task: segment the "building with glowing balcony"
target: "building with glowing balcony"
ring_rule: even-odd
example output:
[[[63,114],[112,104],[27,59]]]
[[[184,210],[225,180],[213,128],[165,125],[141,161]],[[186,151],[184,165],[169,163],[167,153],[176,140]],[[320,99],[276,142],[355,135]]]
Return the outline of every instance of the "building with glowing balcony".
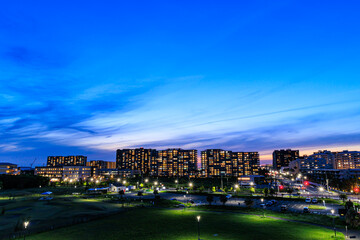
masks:
[[[195,177],[197,168],[197,150],[172,149],[162,150],[158,151],[157,158],[151,162],[151,170],[150,175],[157,176],[180,177],[187,176],[191,177]]]
[[[47,166],[49,167],[68,166],[86,166],[87,158],[86,156],[79,155],[77,156],[48,156],[47,161]]]
[[[0,174],[15,175],[19,174],[20,171],[19,170],[16,164],[14,164],[6,162],[0,162]]]
[[[259,170],[260,165],[259,152],[238,152],[228,151],[220,149],[208,149],[201,152],[201,169],[203,177],[229,176],[234,176],[236,177],[246,175],[257,175]]]
[[[150,149],[138,148],[136,149],[118,149],[116,153],[116,166],[118,169],[137,170],[141,172],[143,174],[149,174],[150,170],[150,166],[151,162],[156,160],[157,155],[157,151],[154,149]]]
[[[282,149],[280,150],[275,150],[273,153],[273,169],[275,170],[279,170],[283,167],[288,167],[290,162],[294,161],[295,160],[299,157],[299,150],[295,150],[287,149],[286,150]]]

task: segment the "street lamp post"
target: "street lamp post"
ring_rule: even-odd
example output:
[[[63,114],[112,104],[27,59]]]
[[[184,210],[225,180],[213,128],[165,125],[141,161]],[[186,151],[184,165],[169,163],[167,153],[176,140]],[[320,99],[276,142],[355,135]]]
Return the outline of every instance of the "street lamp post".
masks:
[[[198,240],[200,240],[200,218],[202,217],[198,216],[197,217],[197,221],[198,225],[197,223],[198,229]]]
[[[333,225],[335,237],[336,239],[336,229],[335,220],[335,216],[333,216]],[[334,215],[335,211],[336,210],[332,209],[331,210],[332,215]]]
[[[263,218],[265,218],[265,205],[261,206],[263,207]],[[264,201],[263,197],[262,199],[261,197],[261,203],[265,202]]]
[[[30,222],[29,221],[25,221],[24,224],[25,231],[24,236],[24,240],[25,240],[26,235],[26,231],[28,226]]]

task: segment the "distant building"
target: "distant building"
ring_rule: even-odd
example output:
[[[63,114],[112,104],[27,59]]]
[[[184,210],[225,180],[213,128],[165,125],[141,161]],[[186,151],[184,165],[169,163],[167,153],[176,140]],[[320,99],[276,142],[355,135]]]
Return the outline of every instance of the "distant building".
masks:
[[[34,175],[45,177],[47,177],[51,179],[53,181],[58,181],[62,179],[63,177],[63,167],[35,167]]]
[[[293,150],[289,149],[283,150],[275,150],[273,153],[273,169],[276,170],[280,170],[282,166],[283,167],[288,167],[290,162],[296,160],[299,156],[299,150]]]
[[[360,151],[350,151],[344,150],[343,152],[339,152],[335,153],[335,168],[338,169],[360,169]]]
[[[118,169],[125,170],[139,171],[142,174],[154,176],[167,176],[171,177],[176,176],[182,177],[183,176],[188,176],[193,177],[196,175],[197,163],[197,150],[170,149],[157,151],[158,150],[153,149],[136,148],[138,149],[118,149],[116,156],[116,164]]]
[[[116,166],[118,169],[139,170],[141,173],[146,174],[150,173],[150,168],[151,162],[155,162],[157,155],[157,151],[154,149],[150,149],[139,148],[135,149],[118,149],[116,153]]]
[[[92,176],[94,176],[103,178],[107,179],[118,178],[124,178],[137,176],[142,174],[141,173],[139,170],[119,169],[114,168],[116,169],[99,169],[97,170],[95,175]]]
[[[151,163],[151,170],[150,174],[156,176],[180,177],[186,176],[195,177],[197,168],[197,150],[172,149],[158,151],[158,155],[156,159]]]
[[[86,166],[87,158],[88,157],[80,155],[78,156],[48,156],[47,161],[47,166],[49,167],[68,166]]]
[[[35,170],[35,175],[46,177],[50,178],[52,181],[61,180],[70,180],[74,181],[81,180],[79,179],[85,180],[90,177],[91,177],[91,167],[83,166],[61,166],[59,167],[36,167]]]
[[[336,163],[335,162],[336,153],[326,150],[320,150],[317,152],[315,152],[311,155],[308,157],[315,158],[321,158],[326,160],[326,164],[332,166],[332,168],[335,168]]]
[[[98,169],[115,169],[116,167],[116,162],[113,162],[101,160],[91,160],[86,163],[86,166],[96,167]]]
[[[17,165],[15,164],[10,163],[6,162],[0,162],[0,174],[16,175],[20,173],[19,172]]]
[[[220,149],[208,149],[201,152],[201,165],[204,177],[225,176],[232,176],[253,175],[257,175],[259,170],[260,164],[259,156],[258,152],[236,152],[228,151]]]
[[[300,170],[301,172],[305,172],[309,170],[318,169],[333,169],[333,165],[330,163],[328,163],[328,160],[324,158],[315,158],[311,156],[308,157],[304,159],[300,159]]]

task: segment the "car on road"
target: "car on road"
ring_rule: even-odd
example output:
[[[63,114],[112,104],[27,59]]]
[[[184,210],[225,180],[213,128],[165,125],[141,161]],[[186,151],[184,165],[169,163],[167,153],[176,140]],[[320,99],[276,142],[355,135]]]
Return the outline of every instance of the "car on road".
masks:
[[[229,199],[233,196],[231,194],[230,194],[225,197]]]
[[[310,211],[308,207],[304,207],[303,209],[303,213],[310,213]]]
[[[318,200],[315,198],[313,198],[311,202],[314,203],[318,203]]]
[[[176,198],[171,198],[170,200],[174,201],[178,200]]]
[[[274,203],[272,201],[268,201],[265,205],[268,206],[272,206]]]
[[[286,212],[288,208],[287,205],[282,205],[281,207],[281,211],[284,212]]]
[[[307,203],[311,203],[311,198],[306,198],[305,201]]]

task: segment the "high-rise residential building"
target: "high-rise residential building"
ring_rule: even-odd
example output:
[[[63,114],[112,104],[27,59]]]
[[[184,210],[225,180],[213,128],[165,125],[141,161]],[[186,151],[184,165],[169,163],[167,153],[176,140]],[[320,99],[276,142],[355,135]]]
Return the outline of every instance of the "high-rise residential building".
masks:
[[[282,168],[280,167],[288,167],[290,162],[296,160],[299,156],[299,150],[295,150],[287,149],[285,150],[283,149],[279,150],[275,150],[273,153],[273,168],[274,170],[278,170]]]
[[[67,166],[86,166],[87,158],[86,156],[79,155],[77,156],[48,156],[47,161],[47,165],[48,167]]]
[[[360,167],[360,151],[351,151],[343,150],[345,151],[335,153],[335,168],[338,169],[359,169]]]
[[[315,159],[321,158],[326,160],[326,163],[324,163],[328,166],[331,166],[331,168],[335,168],[335,159],[336,153],[326,150],[319,150],[318,152],[314,152],[313,154],[308,157]]]
[[[220,176],[234,176],[251,175],[257,175],[260,164],[259,156],[258,152],[236,152],[228,151],[220,149],[208,149],[201,152],[201,158],[202,172],[203,176],[207,177]]]
[[[139,148],[135,149],[118,149],[116,155],[116,166],[118,169],[139,170],[141,173],[146,174],[150,173],[150,167],[151,163],[155,161],[157,156],[157,151],[154,149],[150,149]]]
[[[152,161],[151,168],[151,175],[161,176],[178,177],[187,176],[194,177],[196,173],[197,165],[197,150],[170,149],[162,150],[158,151],[158,155],[155,161]]]

